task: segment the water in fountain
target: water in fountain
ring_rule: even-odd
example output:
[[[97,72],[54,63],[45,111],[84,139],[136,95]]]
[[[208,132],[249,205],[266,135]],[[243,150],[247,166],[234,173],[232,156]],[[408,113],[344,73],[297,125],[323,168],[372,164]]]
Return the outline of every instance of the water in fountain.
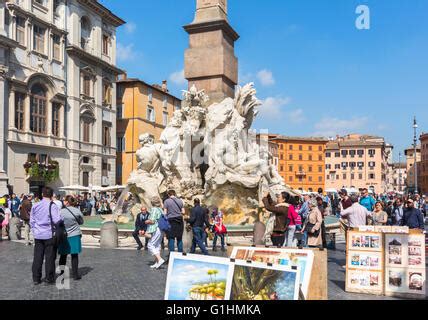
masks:
[[[133,216],[126,210],[130,207],[128,205],[127,208],[124,208],[125,200],[128,198],[130,189],[128,185],[122,192],[117,201],[113,214],[116,217],[123,215],[128,216]]]

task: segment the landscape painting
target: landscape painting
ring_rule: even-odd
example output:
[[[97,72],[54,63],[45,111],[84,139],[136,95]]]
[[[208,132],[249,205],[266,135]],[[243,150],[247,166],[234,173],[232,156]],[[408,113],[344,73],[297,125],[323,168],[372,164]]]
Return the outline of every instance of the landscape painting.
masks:
[[[182,254],[172,253],[170,257],[165,295],[165,300],[184,301],[201,300],[216,301],[229,300],[230,287],[233,271],[233,266],[228,259],[193,255],[182,256]]]
[[[299,300],[299,270],[288,267],[275,266],[271,267],[257,263],[236,262],[234,270],[232,287],[230,300],[240,301],[265,300]]]
[[[260,263],[291,267],[295,266],[300,268],[300,277],[299,282],[304,296],[307,297],[309,288],[309,284],[311,276],[314,257],[314,253],[310,250],[303,250],[284,248],[285,249],[269,248],[243,247],[234,247],[231,258],[244,261],[250,261]]]

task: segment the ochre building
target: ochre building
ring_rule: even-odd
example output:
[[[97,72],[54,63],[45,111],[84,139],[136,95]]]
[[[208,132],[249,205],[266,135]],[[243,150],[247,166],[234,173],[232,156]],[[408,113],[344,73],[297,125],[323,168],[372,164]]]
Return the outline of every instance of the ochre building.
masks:
[[[312,192],[316,192],[320,188],[325,189],[325,149],[328,141],[324,138],[308,137],[291,137],[276,135],[270,137],[270,141],[278,144],[278,170],[280,174],[284,179],[286,184],[295,189]]]
[[[428,134],[422,134],[420,138],[421,144],[421,159],[420,178],[420,187],[422,194],[428,195]]]
[[[136,169],[137,165],[135,154],[137,150],[141,147],[139,143],[139,136],[148,132],[156,143],[158,142],[163,131],[172,117],[174,112],[181,109],[181,100],[170,94],[167,88],[167,81],[163,82],[162,86],[158,85],[150,85],[138,79],[127,79],[126,77],[117,82],[118,91],[117,102],[118,107],[117,126],[117,184],[121,185],[126,183],[132,171]]]

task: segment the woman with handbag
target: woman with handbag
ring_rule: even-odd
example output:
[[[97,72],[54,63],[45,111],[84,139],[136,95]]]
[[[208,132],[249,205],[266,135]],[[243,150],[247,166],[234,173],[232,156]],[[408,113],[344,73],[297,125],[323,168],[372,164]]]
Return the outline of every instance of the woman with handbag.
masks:
[[[83,225],[84,221],[83,215],[81,211],[76,207],[77,202],[75,198],[69,195],[65,198],[64,203],[64,208],[59,212],[63,218],[67,234],[67,240],[59,245],[58,251],[60,256],[59,265],[65,267],[67,260],[67,256],[71,255],[72,272],[72,276],[74,280],[80,280],[81,277],[78,271],[78,267],[79,261],[78,257],[82,250],[81,240],[82,236],[80,225]]]
[[[310,210],[303,229],[302,232],[307,231],[308,237],[308,247],[322,247],[322,240],[321,227],[323,222],[323,218],[318,206],[317,200],[312,197],[309,203]]]
[[[284,246],[285,238],[285,234],[288,228],[290,220],[288,219],[289,211],[289,206],[288,202],[290,199],[290,194],[286,192],[282,192],[277,198],[278,202],[274,202],[269,192],[263,199],[264,208],[275,215],[275,221],[272,234],[271,235],[271,239],[273,246],[278,247]]]

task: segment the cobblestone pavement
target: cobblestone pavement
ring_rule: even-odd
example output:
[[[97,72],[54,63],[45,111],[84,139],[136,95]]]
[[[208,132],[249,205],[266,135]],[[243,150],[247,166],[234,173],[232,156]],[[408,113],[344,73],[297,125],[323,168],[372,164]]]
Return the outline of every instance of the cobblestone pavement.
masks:
[[[1,241],[0,246],[0,300],[127,300],[163,300],[166,279],[167,267],[157,271],[151,270],[149,267],[152,262],[150,255],[146,252],[138,252],[134,250],[116,250],[84,249],[80,259],[80,271],[84,278],[77,282],[71,280],[71,290],[59,290],[54,286],[36,286],[32,285],[31,269],[33,248],[24,246],[20,243]],[[345,271],[342,267],[345,263],[344,243],[338,243],[338,250],[329,252],[329,300],[360,300],[391,299],[384,297],[378,297],[370,295],[349,294],[344,292],[345,280]]]

